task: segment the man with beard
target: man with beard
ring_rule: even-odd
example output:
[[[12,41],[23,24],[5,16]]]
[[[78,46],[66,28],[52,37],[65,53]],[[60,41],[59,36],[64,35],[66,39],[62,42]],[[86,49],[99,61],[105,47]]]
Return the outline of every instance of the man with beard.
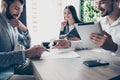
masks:
[[[95,43],[95,44],[100,46],[101,47],[106,50],[109,50],[116,53],[116,54],[120,54],[120,11],[119,4],[119,0],[95,0],[97,4],[97,8],[98,8],[102,17],[103,17],[100,21],[100,22],[102,26],[102,28],[104,31],[103,30],[104,35],[92,34],[90,37],[93,43]]]
[[[91,34],[90,38],[92,42],[106,50],[113,52],[117,55],[118,54],[120,54],[120,15],[119,0],[95,0],[97,5],[97,7],[99,10],[102,17],[102,19],[100,21],[103,31],[103,35],[95,34],[96,33]],[[61,48],[70,47],[70,46],[75,48],[78,47],[78,48],[81,47],[87,47],[86,44],[81,41],[74,42],[65,40],[58,40],[54,41],[57,42],[57,45],[52,48]]]
[[[2,6],[1,8],[2,12],[0,14],[0,80],[5,80],[10,77],[13,73],[17,74],[26,75],[33,75],[33,72],[31,63],[29,59],[28,58],[40,57],[44,50],[44,48],[43,47],[38,45],[39,46],[30,47],[31,38],[30,38],[28,30],[26,26],[18,19],[20,16],[23,9],[24,4],[24,0],[2,0]],[[18,29],[22,31],[22,33],[21,35],[18,31]],[[22,80],[26,80],[27,79],[20,79]],[[24,47],[26,48],[28,49],[24,49]],[[24,76],[20,77],[22,78]],[[15,80],[17,80],[16,78]]]

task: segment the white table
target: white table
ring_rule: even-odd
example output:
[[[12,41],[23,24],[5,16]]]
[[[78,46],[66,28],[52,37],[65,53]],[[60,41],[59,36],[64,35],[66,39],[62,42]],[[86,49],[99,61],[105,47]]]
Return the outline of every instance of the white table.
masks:
[[[86,50],[77,52],[80,56],[80,58],[70,58],[58,59],[54,59],[38,60],[34,60],[32,61],[34,69],[34,73],[35,73],[36,80],[108,80],[108,79],[118,75],[120,75],[120,57],[118,56],[113,56],[107,53],[102,53],[89,50]],[[83,64],[83,61],[88,60],[93,60],[96,59],[102,59],[107,61],[110,62],[110,65],[106,66],[97,67],[91,68],[88,67]]]

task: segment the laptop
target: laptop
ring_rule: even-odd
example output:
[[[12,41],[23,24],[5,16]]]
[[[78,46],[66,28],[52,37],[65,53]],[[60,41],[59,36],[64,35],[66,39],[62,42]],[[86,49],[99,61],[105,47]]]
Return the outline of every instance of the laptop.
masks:
[[[100,23],[101,22],[96,23],[92,22],[87,22],[89,23],[79,23],[75,24],[75,27],[78,33],[81,38],[81,40],[83,40],[88,48],[96,48],[100,47],[95,44],[91,42],[90,37],[91,33],[95,33],[102,34],[102,29]]]

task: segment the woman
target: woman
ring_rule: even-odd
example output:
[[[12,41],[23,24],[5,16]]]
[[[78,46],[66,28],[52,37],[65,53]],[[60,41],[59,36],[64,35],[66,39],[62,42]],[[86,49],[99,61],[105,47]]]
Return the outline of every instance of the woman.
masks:
[[[82,22],[78,19],[75,8],[73,7],[75,6],[70,5],[68,6],[66,6],[64,10],[64,20],[61,24],[60,37],[60,39],[62,39],[66,37],[68,40],[80,40],[80,37],[78,33],[77,32],[77,31],[74,26],[75,23],[80,23]]]

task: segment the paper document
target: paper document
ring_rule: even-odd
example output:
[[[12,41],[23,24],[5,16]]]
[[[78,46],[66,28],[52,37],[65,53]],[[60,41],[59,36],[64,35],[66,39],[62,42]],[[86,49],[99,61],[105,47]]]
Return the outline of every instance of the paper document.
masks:
[[[46,52],[46,51],[42,54],[41,59],[50,59],[63,58],[71,58],[80,57],[78,54],[71,49],[51,49],[50,52]]]

